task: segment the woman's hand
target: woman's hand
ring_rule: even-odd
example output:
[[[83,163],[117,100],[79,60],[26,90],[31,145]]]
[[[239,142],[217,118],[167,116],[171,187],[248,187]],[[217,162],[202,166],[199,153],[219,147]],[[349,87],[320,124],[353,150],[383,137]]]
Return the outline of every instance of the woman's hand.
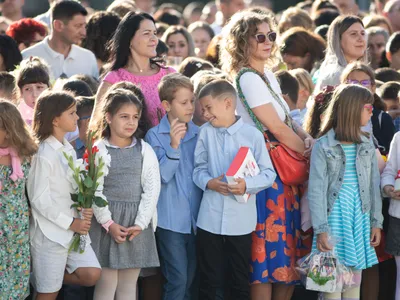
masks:
[[[305,149],[307,149],[304,152],[304,156],[306,157],[310,157],[312,150],[313,147],[315,143],[315,139],[314,139],[310,136],[305,139],[304,140]]]
[[[109,230],[110,235],[112,236],[116,243],[121,244],[125,242],[128,234],[128,229],[116,223],[114,223],[110,225]]]
[[[379,228],[372,228],[371,233],[371,245],[372,247],[376,247],[379,246],[381,239],[381,229]]]
[[[319,251],[324,252],[328,252],[332,250],[333,248],[331,244],[329,242],[328,237],[328,233],[325,232],[317,235],[317,247]]]

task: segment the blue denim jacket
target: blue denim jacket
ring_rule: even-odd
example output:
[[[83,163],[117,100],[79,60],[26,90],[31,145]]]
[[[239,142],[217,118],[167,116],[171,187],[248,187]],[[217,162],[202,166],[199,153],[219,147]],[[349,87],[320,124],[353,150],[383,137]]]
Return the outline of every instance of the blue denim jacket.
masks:
[[[332,210],[334,203],[338,196],[340,191],[345,170],[346,157],[340,143],[335,137],[335,133],[332,128],[328,133],[317,140],[312,151],[308,192],[309,205],[314,232],[317,234],[329,231],[328,216]],[[374,147],[369,139],[363,136],[361,143],[357,145],[356,167],[362,204],[362,209],[363,213],[370,212],[371,224],[371,228],[382,228],[383,217],[382,214],[382,200],[380,192],[380,175],[377,163],[377,159]]]

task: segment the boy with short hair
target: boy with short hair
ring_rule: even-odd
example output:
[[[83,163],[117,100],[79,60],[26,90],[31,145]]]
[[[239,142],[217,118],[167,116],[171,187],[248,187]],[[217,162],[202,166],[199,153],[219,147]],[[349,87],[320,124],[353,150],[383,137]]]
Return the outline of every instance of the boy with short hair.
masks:
[[[201,127],[195,152],[195,167],[192,180],[204,191],[197,223],[197,246],[200,281],[199,299],[206,300],[215,299],[217,293],[225,286],[225,290],[228,294],[224,295],[225,299],[249,299],[249,263],[251,256],[251,233],[255,230],[257,221],[256,199],[255,194],[260,191],[272,186],[276,176],[265,143],[263,135],[254,127],[244,123],[241,117],[235,116],[237,94],[233,86],[227,80],[216,80],[204,86],[199,95],[199,99],[205,118],[210,121]],[[236,179],[236,184],[232,185],[227,184],[224,176],[241,147],[249,147],[261,172],[256,176]],[[233,195],[242,195],[245,193],[252,194],[247,203],[238,203]],[[224,260],[227,260],[227,270],[224,269]],[[225,278],[224,274],[229,274],[229,278]]]
[[[396,132],[400,130],[400,108],[399,97],[398,95],[400,91],[400,83],[393,81],[389,81],[382,85],[378,90],[378,94],[384,102],[386,105],[386,110],[388,114],[392,117],[394,124],[396,128]]]
[[[157,208],[158,212],[158,225],[156,233],[162,273],[166,279],[163,290],[163,300],[177,300],[192,299],[192,286],[196,272],[195,232],[198,212],[202,195],[202,191],[194,184],[192,177],[194,166],[194,150],[196,145],[199,129],[192,121],[194,110],[194,101],[193,86],[188,78],[178,73],[174,73],[163,77],[158,87],[162,104],[167,113],[161,120],[160,124],[148,131],[145,139],[153,148],[159,160],[162,186]]]

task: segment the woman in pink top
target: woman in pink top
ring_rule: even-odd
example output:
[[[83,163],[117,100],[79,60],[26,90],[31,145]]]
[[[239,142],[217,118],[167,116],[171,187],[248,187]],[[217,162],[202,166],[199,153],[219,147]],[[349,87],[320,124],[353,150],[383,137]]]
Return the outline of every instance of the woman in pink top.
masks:
[[[150,15],[143,13],[138,14],[131,12],[126,15],[120,23],[111,42],[110,70],[104,78],[96,97],[95,114],[99,111],[103,96],[112,84],[123,81],[128,81],[133,83],[140,87],[145,97],[147,109],[147,116],[151,123],[151,127],[158,125],[160,119],[164,116],[165,112],[161,105],[157,87],[162,77],[168,74],[176,71],[171,68],[165,68],[158,63],[153,59],[157,56],[156,49],[158,43],[157,32],[154,19]]]

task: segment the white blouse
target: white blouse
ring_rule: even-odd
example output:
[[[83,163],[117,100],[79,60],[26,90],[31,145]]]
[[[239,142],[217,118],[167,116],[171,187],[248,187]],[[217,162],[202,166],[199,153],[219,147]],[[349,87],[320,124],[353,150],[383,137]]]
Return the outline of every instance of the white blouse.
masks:
[[[246,72],[240,77],[239,82],[241,88],[244,96],[248,104],[251,109],[265,104],[272,103],[280,119],[284,121],[286,117],[285,113],[281,106],[275,99],[269,90],[267,86],[260,76],[254,73],[250,72]],[[289,108],[285,100],[281,96],[282,92],[279,84],[274,74],[270,71],[266,69],[265,74],[271,86],[275,93],[279,95],[282,102],[288,112],[289,112]],[[243,121],[248,124],[255,125],[254,121],[253,121],[240,99],[238,99],[236,113],[243,118]],[[263,126],[264,130],[268,129],[264,126]]]

